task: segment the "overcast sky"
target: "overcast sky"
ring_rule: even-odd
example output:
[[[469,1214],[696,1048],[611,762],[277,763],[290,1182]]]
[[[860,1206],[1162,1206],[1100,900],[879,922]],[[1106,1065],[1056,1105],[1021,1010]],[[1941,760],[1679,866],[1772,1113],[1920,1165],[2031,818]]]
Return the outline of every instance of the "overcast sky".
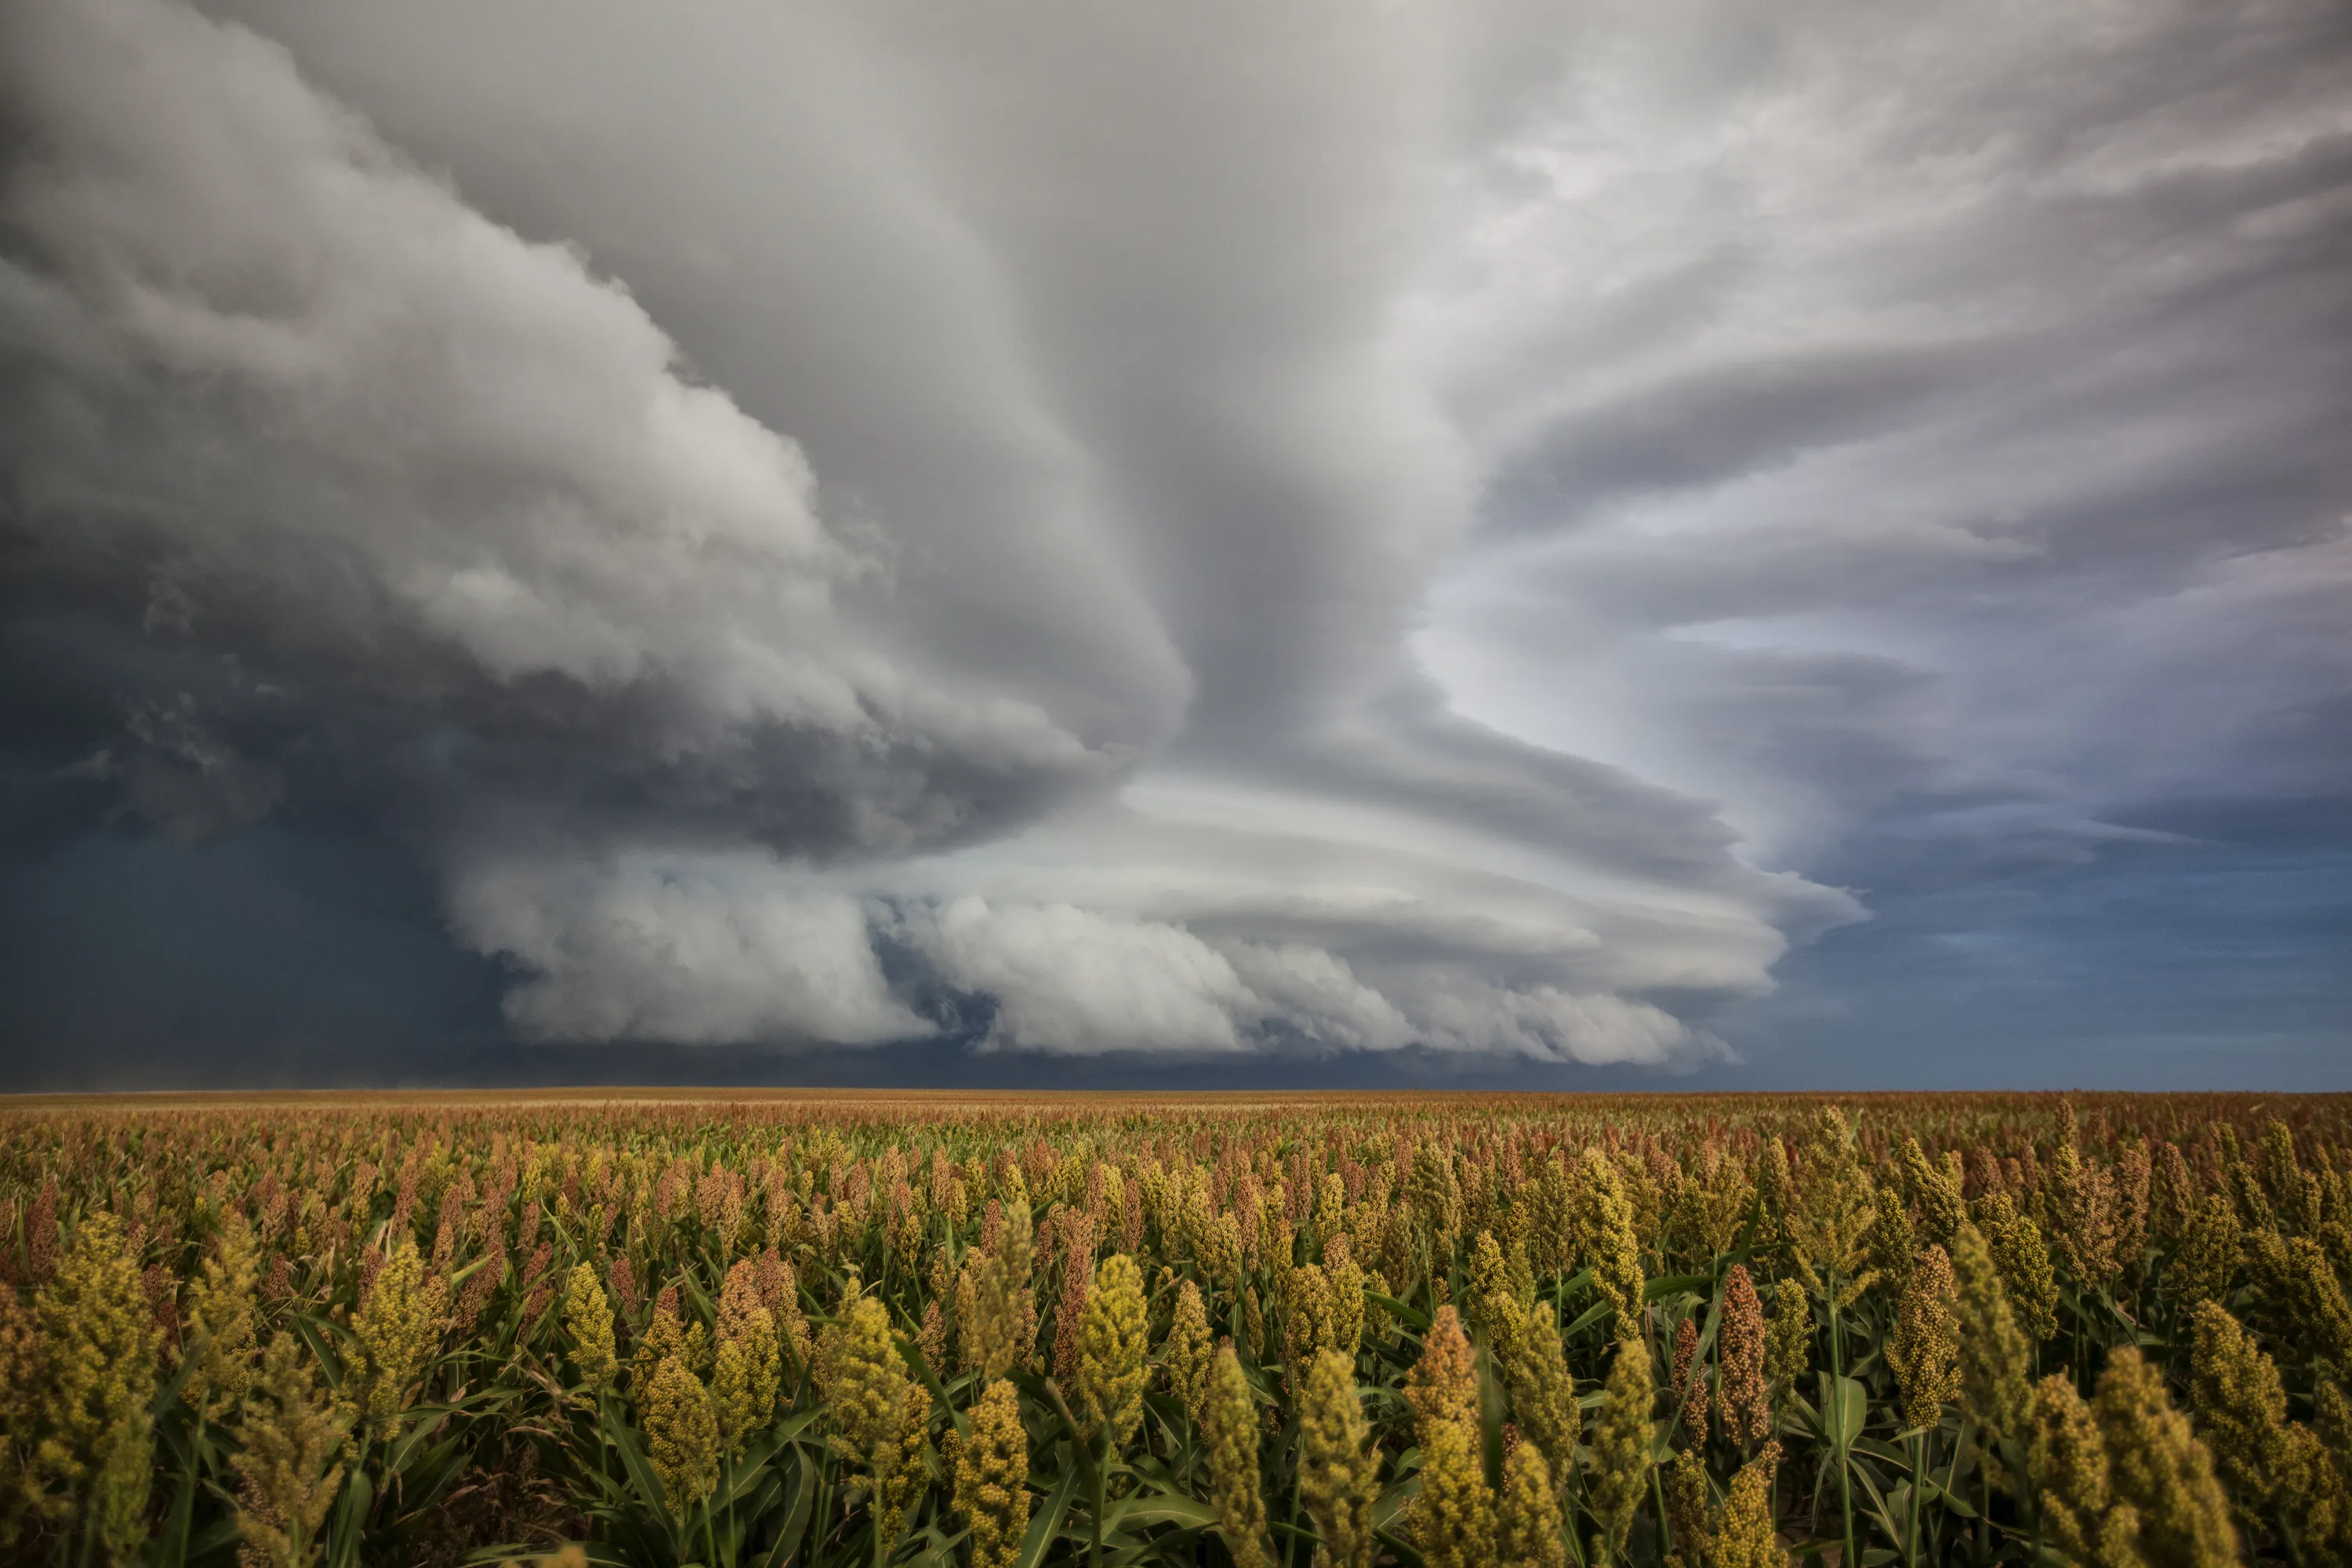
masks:
[[[884,4],[15,0],[0,34],[0,1087],[648,1078],[971,1083],[2352,1087],[2352,16],[2339,0],[2033,0],[1945,8],[1845,3]]]

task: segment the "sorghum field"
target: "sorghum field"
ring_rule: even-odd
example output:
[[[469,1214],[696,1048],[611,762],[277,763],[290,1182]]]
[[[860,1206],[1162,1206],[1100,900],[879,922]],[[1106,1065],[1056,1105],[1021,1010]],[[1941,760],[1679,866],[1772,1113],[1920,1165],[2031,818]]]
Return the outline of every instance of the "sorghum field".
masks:
[[[1476,1565],[2075,1563],[2110,1568],[2352,1563],[2352,1100],[2209,1096],[1038,1098],[831,1095],[750,1100],[338,1100],[134,1109],[96,1100],[0,1111],[0,1553],[22,1563],[436,1563],[539,1556],[576,1564],[1012,1564]]]

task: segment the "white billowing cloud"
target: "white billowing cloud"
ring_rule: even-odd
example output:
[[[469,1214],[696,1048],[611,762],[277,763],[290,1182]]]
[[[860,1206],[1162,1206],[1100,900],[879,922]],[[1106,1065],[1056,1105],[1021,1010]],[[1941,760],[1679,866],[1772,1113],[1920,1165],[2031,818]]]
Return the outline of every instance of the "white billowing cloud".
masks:
[[[1427,923],[1435,911],[1395,909],[1324,928],[1324,940],[1367,954],[1366,968],[1307,940],[1261,941],[1231,934],[1248,889],[1200,903],[1202,928],[1169,916],[965,894],[915,901],[849,891],[855,879],[818,878],[766,858],[634,856],[605,863],[508,859],[474,863],[457,879],[452,919],[469,945],[509,958],[532,976],[509,995],[509,1018],[531,1037],[708,1043],[758,1038],[868,1044],[934,1034],[934,1023],[907,1007],[886,980],[877,945],[886,940],[918,956],[929,981],[988,1009],[987,1047],[1071,1056],[1129,1053],[1191,1058],[1271,1047],[1315,1054],[1411,1047],[1554,1063],[1672,1063],[1720,1049],[1658,1006],[1575,985],[1570,970],[1535,962],[1554,981],[1503,984],[1478,973],[1489,946],[1457,947]],[[1283,911],[1259,910],[1258,929],[1281,925]]]
[[[1363,982],[1346,961],[1326,950],[1296,941],[1272,944],[1236,941],[1226,945],[1224,954],[1258,1000],[1264,1018],[1280,1022],[1317,1046],[1343,1050],[1392,1050],[1414,1044],[1421,1037],[1414,1024],[1389,997]]]
[[[950,984],[992,998],[998,1009],[992,1039],[1005,1046],[1052,1052],[1093,1054],[1118,1050],[1202,1052],[1239,1049],[1243,1043],[1234,1016],[1251,1011],[1254,1000],[1228,959],[1181,928],[1058,905],[995,907],[974,896],[952,901],[914,922],[909,936]]]
[[[509,1021],[529,1037],[579,1040],[647,1039],[696,1045],[777,1038],[865,1045],[928,1036],[933,1026],[893,998],[870,938],[868,910],[858,900],[834,891],[790,889],[755,862],[656,860],[634,856],[609,865],[492,861],[467,867],[452,891],[452,919],[462,939],[479,951],[505,954],[530,973],[505,1000]]]
[[[1471,975],[1456,973],[1426,983],[1414,998],[1427,1041],[1443,1048],[1497,1054],[1555,1062],[1658,1065],[1701,1051],[1720,1052],[1719,1043],[1693,1030],[1660,1007],[1608,994],[1574,994],[1547,985],[1517,992]]]
[[[912,938],[950,983],[992,999],[998,1007],[992,1042],[1011,1047],[1087,1056],[1121,1050],[1202,1054],[1234,1050],[1273,1028],[1318,1050],[1391,1050],[1407,1047],[1552,1062],[1661,1064],[1716,1047],[1659,1007],[1603,994],[1577,994],[1545,984],[1517,989],[1486,980],[1461,963],[1420,963],[1375,971],[1376,989],[1342,957],[1307,944],[1206,942],[1182,925],[1084,910],[1069,905],[1006,906],[965,896],[916,920]]]

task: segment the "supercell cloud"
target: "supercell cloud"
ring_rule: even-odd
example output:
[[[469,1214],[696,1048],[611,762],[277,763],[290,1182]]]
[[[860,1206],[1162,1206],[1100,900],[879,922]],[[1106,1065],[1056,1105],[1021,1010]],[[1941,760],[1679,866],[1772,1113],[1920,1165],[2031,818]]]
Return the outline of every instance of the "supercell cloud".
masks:
[[[503,1028],[521,1040],[882,1048],[916,1040],[1062,1057],[1366,1057],[1687,1068],[1723,1060],[1797,950],[1933,899],[2209,843],[2216,821],[2293,820],[2322,858],[2351,847],[2352,570],[2352,23],[2332,4],[2005,5],[1951,18],[1850,6],[1194,7],[1149,14],[1031,4],[982,19],[911,6],[297,6],[268,0],[28,0],[0,21],[0,699],[10,766],[53,805],[10,842],[20,859],[95,832],[200,847],[263,834],[386,844],[425,878],[441,940],[504,966]]]

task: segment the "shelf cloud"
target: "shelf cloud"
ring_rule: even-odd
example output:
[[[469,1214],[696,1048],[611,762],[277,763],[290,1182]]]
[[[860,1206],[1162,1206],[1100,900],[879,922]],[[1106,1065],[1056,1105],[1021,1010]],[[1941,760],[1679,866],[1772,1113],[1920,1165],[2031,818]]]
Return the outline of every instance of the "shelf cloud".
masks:
[[[520,1041],[887,1051],[918,1041],[1070,1058],[1374,1058],[1706,1069],[1739,1059],[1739,1019],[1772,997],[1791,952],[1924,899],[2210,844],[2221,816],[2329,824],[2352,795],[2352,121],[2340,90],[2352,27],[2330,4],[2004,6],[1949,18],[1822,2],[1755,16],[1702,5],[1194,7],[1144,15],[1028,2],[985,19],[902,5],[311,8],[267,0],[26,0],[0,22],[0,613],[10,765],[56,806],[18,852],[110,833],[202,847],[263,834],[389,844],[425,879],[434,929],[503,973],[502,1029]]]

